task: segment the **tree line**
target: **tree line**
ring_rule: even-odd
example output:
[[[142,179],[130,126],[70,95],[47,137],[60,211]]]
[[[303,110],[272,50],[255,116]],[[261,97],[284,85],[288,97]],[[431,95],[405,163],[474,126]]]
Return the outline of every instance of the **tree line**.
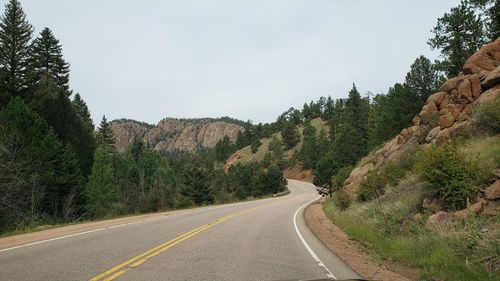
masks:
[[[215,150],[200,151],[197,155],[181,154],[167,157],[168,153],[155,151],[140,139],[135,140],[125,152],[116,152],[113,131],[105,115],[96,130],[87,105],[81,96],[70,89],[70,65],[64,58],[61,45],[51,29],[45,27],[35,38],[34,28],[28,21],[19,1],[9,0],[0,19],[0,233],[43,224],[53,224],[85,219],[92,219],[125,214],[155,211],[189,206],[241,200],[251,197],[259,197],[282,191],[286,186],[281,169],[272,165],[241,165],[226,171],[216,165]]]

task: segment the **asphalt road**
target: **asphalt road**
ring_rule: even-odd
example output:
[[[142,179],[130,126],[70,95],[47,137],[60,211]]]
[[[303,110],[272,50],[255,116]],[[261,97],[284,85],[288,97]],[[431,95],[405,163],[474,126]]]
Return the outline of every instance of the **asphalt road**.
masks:
[[[306,225],[303,216],[304,206],[318,198],[313,185],[296,181],[288,181],[291,194],[281,197],[174,212],[141,220],[104,226],[89,224],[82,228],[64,235],[48,236],[42,232],[30,234],[28,243],[22,239],[0,240],[0,280],[186,280],[291,280],[329,278],[335,279],[360,278],[357,274],[326,248],[310,231]]]

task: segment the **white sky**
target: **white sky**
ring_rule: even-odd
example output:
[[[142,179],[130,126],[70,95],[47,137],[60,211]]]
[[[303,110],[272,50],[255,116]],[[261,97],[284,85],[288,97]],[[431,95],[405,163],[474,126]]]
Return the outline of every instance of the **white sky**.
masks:
[[[234,0],[131,1],[121,0],[20,0],[30,22],[35,26],[37,35],[45,26],[51,28],[62,44],[65,58],[71,65],[71,88],[82,95],[90,107],[93,118],[98,122],[104,113],[109,119],[128,118],[155,124],[164,117],[214,117],[227,116],[256,122],[271,122],[281,113],[290,107],[302,108],[303,103],[322,96],[345,97],[354,81],[361,92],[381,93],[397,82],[401,82],[414,59],[422,54],[434,59],[437,52],[431,52],[426,44],[437,18],[459,3],[459,0],[259,0],[240,1]],[[8,0],[0,0],[2,8]]]

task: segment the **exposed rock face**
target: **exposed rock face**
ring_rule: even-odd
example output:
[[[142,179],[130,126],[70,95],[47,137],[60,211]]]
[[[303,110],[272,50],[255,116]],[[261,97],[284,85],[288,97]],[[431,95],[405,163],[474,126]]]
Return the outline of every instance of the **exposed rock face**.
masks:
[[[116,137],[116,146],[119,151],[123,151],[132,143],[135,138],[140,138],[157,150],[167,151],[171,152],[176,151],[195,152],[198,148],[213,148],[217,142],[225,136],[228,136],[233,143],[236,139],[239,131],[243,131],[243,127],[237,124],[215,119],[179,119],[167,118],[159,122],[156,126],[148,127],[140,123],[131,121],[121,122],[112,122],[112,127]]]
[[[452,138],[469,134],[472,127],[470,117],[474,107],[483,103],[493,101],[500,96],[500,38],[495,41],[486,45],[468,59],[464,65],[462,72],[456,77],[449,79],[441,86],[439,91],[429,97],[418,116],[413,119],[413,126],[402,130],[395,138],[387,142],[382,148],[375,152],[374,160],[354,169],[344,184],[344,189],[349,192],[355,192],[360,183],[368,174],[372,170],[378,166],[395,159],[415,143],[427,144],[432,143],[445,143]],[[429,128],[429,124],[434,124],[433,128]]]

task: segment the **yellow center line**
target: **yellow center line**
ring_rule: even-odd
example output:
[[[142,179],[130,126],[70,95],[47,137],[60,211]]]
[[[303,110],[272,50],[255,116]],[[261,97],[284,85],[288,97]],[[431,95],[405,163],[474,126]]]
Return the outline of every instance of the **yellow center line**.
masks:
[[[127,272],[129,270],[140,265],[149,259],[192,237],[199,233],[208,229],[218,224],[233,218],[255,210],[264,207],[281,202],[287,201],[293,198],[288,198],[290,199],[277,201],[241,211],[222,217],[210,223],[201,226],[183,234],[173,239],[163,243],[151,249],[128,260],[90,279],[90,281],[96,281],[100,280],[105,281],[110,281],[115,279]]]

